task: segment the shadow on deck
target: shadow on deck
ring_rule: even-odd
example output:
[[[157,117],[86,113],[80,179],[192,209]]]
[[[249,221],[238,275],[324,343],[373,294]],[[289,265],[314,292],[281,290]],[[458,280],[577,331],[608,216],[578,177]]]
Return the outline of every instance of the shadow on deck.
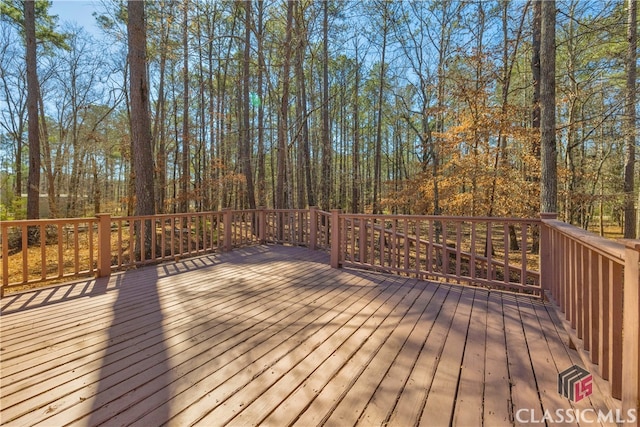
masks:
[[[485,425],[490,426],[543,423],[546,410],[554,422],[562,415],[566,425],[589,422],[609,410],[594,384],[594,393],[575,403],[557,393],[557,373],[581,362],[577,353],[571,349],[554,311],[540,300],[482,289],[422,281],[399,276],[328,267],[326,253],[296,247],[258,246],[115,274],[108,279],[87,280],[1,299],[1,325],[0,420],[3,425],[277,425]]]

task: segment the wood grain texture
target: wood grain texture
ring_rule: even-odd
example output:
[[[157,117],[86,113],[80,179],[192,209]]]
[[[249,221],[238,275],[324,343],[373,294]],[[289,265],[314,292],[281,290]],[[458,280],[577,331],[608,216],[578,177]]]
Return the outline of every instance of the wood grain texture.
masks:
[[[561,334],[554,312],[540,300],[476,288],[428,282],[387,274],[330,268],[325,252],[285,246],[258,246],[114,274],[108,279],[86,280],[1,299],[0,422],[4,425],[205,425],[395,425],[513,425],[517,409],[532,408],[538,413],[565,408],[606,410],[603,400],[593,397],[575,405],[555,392],[557,374],[580,359]]]

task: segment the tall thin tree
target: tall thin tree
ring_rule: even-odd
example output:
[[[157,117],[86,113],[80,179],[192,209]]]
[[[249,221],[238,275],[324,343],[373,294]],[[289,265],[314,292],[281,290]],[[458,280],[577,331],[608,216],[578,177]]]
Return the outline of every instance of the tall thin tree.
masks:
[[[332,146],[330,136],[329,107],[329,63],[328,46],[329,42],[328,35],[328,27],[329,1],[325,1],[323,5],[323,53],[322,88],[322,106],[321,110],[322,128],[322,157],[321,162],[322,166],[321,191],[321,207],[326,210],[330,209],[331,183]]]
[[[555,39],[556,5],[555,0],[544,0],[541,6],[541,39],[540,62],[540,92],[541,112],[540,116],[541,142],[541,212],[557,212],[557,158],[555,104],[555,74],[556,52]]]
[[[252,16],[251,0],[244,0],[245,22],[245,32],[243,62],[243,84],[242,82],[243,89],[242,94],[243,98],[242,105],[242,131],[240,146],[242,169],[244,176],[245,174],[248,203],[250,209],[256,209],[256,203],[253,178],[253,171],[251,159],[252,147],[250,136],[250,87],[251,36],[252,28],[251,29]]]
[[[128,0],[128,21],[127,25],[130,75],[131,127],[132,155],[136,203],[135,204],[135,216],[155,214],[154,179],[154,172],[152,142],[149,96],[149,85],[146,67],[146,31],[144,1]],[[146,252],[150,251],[151,239],[151,226],[145,226],[146,233],[144,237]],[[136,238],[136,245],[141,239]],[[136,234],[141,233],[138,229]]]
[[[382,137],[382,125],[385,81],[386,77],[386,63],[385,65],[386,55],[388,34],[390,27],[390,3],[384,1],[380,4],[382,17],[381,27],[382,35],[381,56],[380,63],[377,99],[376,126],[376,135],[374,161],[374,175],[373,198],[373,214],[381,213],[380,201],[382,188],[382,169],[381,165]]]
[[[181,212],[187,212],[189,207],[190,160],[190,152],[189,113],[189,67],[188,20],[189,0],[184,0],[183,5],[183,31],[182,35],[183,49],[183,104],[182,131],[181,181]]]
[[[40,164],[40,145],[38,111],[38,79],[37,74],[35,5],[35,1],[24,1],[24,16],[26,56],[27,90],[28,137],[29,157],[28,187],[27,194],[27,219],[35,219],[39,218],[39,206]]]
[[[290,76],[290,66],[292,51],[293,2],[293,0],[288,0],[287,5],[286,32],[285,37],[283,67],[282,70],[282,89],[278,125],[277,174],[277,178],[275,200],[275,208],[280,209],[289,207],[290,199],[288,196],[290,191],[290,183],[288,179],[288,119]]]
[[[634,203],[634,175],[636,132],[636,77],[637,47],[637,0],[628,0],[628,15],[627,38],[628,42],[626,64],[626,93],[625,116],[625,152],[624,175],[624,228],[623,233],[625,238],[636,238],[636,213]]]

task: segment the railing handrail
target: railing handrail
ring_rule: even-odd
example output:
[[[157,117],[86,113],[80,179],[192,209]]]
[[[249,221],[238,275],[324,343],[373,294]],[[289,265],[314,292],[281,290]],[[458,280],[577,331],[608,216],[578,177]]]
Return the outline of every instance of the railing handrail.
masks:
[[[556,219],[542,219],[543,223],[553,228],[566,236],[574,239],[614,261],[620,264],[624,264],[625,256],[625,245],[617,241],[605,238],[578,227],[568,224]]]
[[[43,224],[45,225],[63,223],[75,223],[96,222],[97,218],[95,217],[62,218],[44,219],[30,219],[18,220],[0,221],[0,226],[4,227],[17,226],[37,226]]]
[[[564,327],[588,369],[598,373],[598,382],[602,382],[610,406],[621,406],[623,413],[632,410],[638,411],[638,400],[640,396],[639,324],[640,300],[640,277],[639,270],[640,240],[613,241],[555,219],[554,214],[548,214],[542,221],[542,234],[544,238],[543,256],[541,266],[547,294],[552,300]]]
[[[358,218],[370,218],[415,219],[434,221],[470,222],[497,222],[537,224],[541,221],[539,218],[518,218],[506,217],[476,216],[471,217],[459,216],[429,215],[405,214],[373,214],[351,213],[341,213],[341,217]]]

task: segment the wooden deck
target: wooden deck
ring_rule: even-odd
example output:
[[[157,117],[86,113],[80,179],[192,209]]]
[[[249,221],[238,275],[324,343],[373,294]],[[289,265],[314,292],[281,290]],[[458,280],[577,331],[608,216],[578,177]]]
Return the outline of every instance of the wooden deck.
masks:
[[[512,425],[541,418],[546,410],[608,410],[599,391],[575,404],[557,393],[557,372],[580,363],[552,309],[539,300],[476,288],[425,282],[403,277],[345,269],[330,269],[327,254],[302,248],[278,246],[258,246],[111,275],[109,279],[91,280],[1,299],[1,371],[0,422],[4,425],[175,425],[296,425],[489,426]]]

